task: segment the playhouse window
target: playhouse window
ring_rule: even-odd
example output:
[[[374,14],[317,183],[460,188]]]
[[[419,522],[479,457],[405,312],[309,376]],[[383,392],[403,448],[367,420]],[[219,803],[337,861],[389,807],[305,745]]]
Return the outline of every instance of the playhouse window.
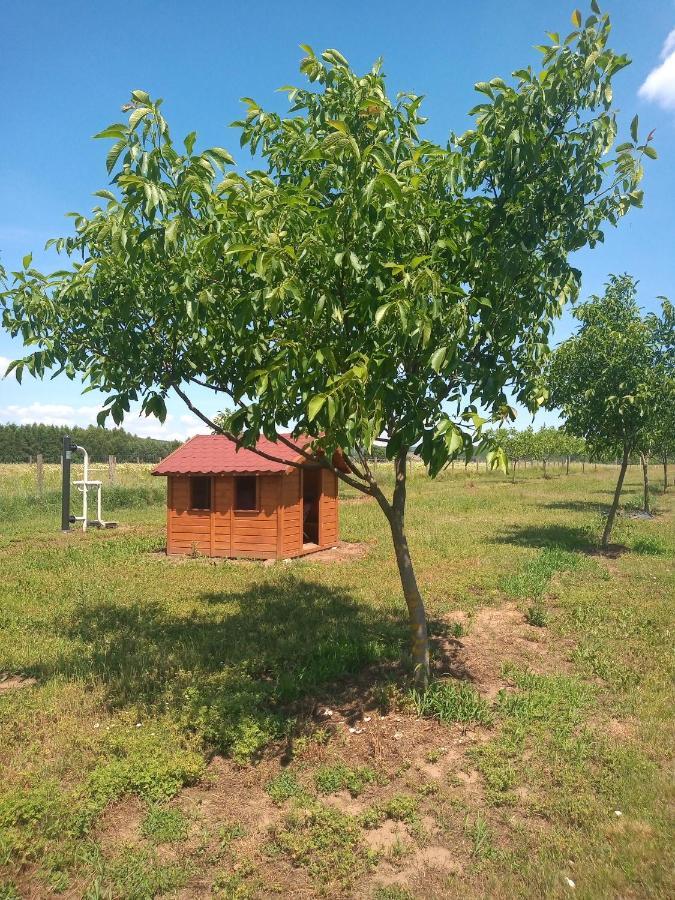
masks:
[[[193,477],[190,479],[191,501],[191,509],[198,510],[211,510],[211,477]]]
[[[239,476],[235,478],[235,509],[238,511],[256,510],[258,508],[257,503],[257,476]]]

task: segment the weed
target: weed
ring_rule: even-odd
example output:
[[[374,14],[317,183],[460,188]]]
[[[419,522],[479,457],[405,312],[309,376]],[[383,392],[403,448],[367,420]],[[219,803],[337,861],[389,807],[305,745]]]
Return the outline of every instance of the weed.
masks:
[[[407,889],[397,885],[381,885],[376,887],[373,896],[373,900],[414,900],[414,895]]]
[[[287,817],[283,825],[272,827],[269,849],[270,853],[281,853],[289,857],[292,863],[304,867],[313,879],[324,885],[335,883],[345,887],[367,871],[372,864],[372,857],[360,843],[361,831],[355,819],[333,808],[315,804],[307,810],[293,813]]]
[[[168,843],[186,839],[188,830],[188,822],[185,816],[180,810],[168,807],[154,806],[148,812],[141,826],[141,833],[155,844]]]
[[[192,872],[191,868],[183,865],[160,862],[156,855],[141,848],[127,848],[121,850],[119,854],[105,866],[104,879],[111,887],[113,896],[122,896],[127,900],[142,900],[178,889],[185,885]]]
[[[221,900],[252,900],[260,895],[260,890],[262,886],[262,880],[257,874],[257,868],[250,859],[243,859],[237,865],[233,872],[221,873],[217,876],[212,885],[212,895]]]
[[[433,681],[424,693],[416,690],[411,691],[411,700],[419,716],[438,718],[442,723],[476,723],[486,725],[492,723],[492,716],[487,704],[472,687],[464,682],[457,682],[445,680]]]
[[[548,613],[543,603],[539,601],[529,606],[525,615],[525,620],[529,625],[537,627],[545,627],[548,623]]]
[[[359,821],[364,828],[372,829],[378,826],[387,819],[401,821],[414,828],[419,827],[419,799],[412,796],[403,794],[394,796],[388,800],[377,803],[359,815]]]
[[[644,536],[633,541],[631,545],[631,550],[637,554],[651,556],[662,556],[667,555],[667,548],[664,542],[656,536]]]
[[[226,850],[236,840],[246,835],[246,830],[240,823],[233,821],[221,825],[218,829],[218,835],[221,848]]]
[[[2,881],[0,884],[0,900],[20,900],[20,895],[14,882],[10,881]]]
[[[491,832],[485,819],[478,813],[473,820],[470,821],[468,814],[465,821],[465,831],[472,842],[472,847],[471,856],[482,861],[493,855],[494,851],[492,840]]]
[[[447,748],[435,748],[428,751],[426,755],[426,759],[429,763],[433,764],[439,761],[442,756],[447,752]]]
[[[373,900],[414,900],[414,895],[407,889],[397,885],[382,885],[375,888],[373,895]]]
[[[305,793],[295,776],[290,770],[284,770],[268,782],[265,789],[272,800],[277,806],[292,798],[301,799],[305,796]]]
[[[515,598],[537,600],[542,597],[552,576],[557,572],[567,571],[577,568],[581,562],[579,555],[555,546],[543,548],[520,574],[503,578],[501,582],[501,586],[506,595]]]
[[[346,789],[354,797],[358,796],[364,789],[366,785],[374,782],[377,777],[374,770],[366,766],[350,768],[343,763],[338,763],[331,765],[324,765],[318,768],[314,774],[315,787],[319,793],[330,794]]]

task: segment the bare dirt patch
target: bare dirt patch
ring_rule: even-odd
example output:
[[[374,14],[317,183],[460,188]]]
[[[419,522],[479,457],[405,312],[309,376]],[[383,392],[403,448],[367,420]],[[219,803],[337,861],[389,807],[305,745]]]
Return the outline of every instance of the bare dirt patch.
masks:
[[[115,848],[140,842],[140,824],[146,810],[141,800],[135,796],[129,796],[107,808],[99,820],[96,829],[96,836],[104,849]]]
[[[471,683],[485,697],[492,699],[509,683],[503,674],[504,664],[511,663],[540,673],[568,671],[567,659],[573,643],[557,640],[554,651],[548,632],[526,623],[522,612],[515,603],[507,603],[497,607],[484,607],[471,618],[461,611],[448,614],[443,620],[449,623],[459,622],[468,629],[468,634],[459,638],[443,635],[433,638],[436,674],[454,677]]]
[[[12,675],[8,673],[0,673],[0,694],[23,688],[29,687],[36,684],[37,680],[32,677],[26,677],[18,675]]]
[[[371,544],[364,542],[360,542],[350,543],[341,541],[334,547],[330,548],[298,558],[299,561],[328,563],[333,562],[342,562],[364,558],[370,550]]]

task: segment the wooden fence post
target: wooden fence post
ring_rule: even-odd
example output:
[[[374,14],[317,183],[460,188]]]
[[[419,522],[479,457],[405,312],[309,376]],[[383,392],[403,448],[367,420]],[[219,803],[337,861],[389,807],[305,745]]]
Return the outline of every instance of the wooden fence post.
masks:
[[[38,453],[36,457],[37,490],[38,496],[42,499],[44,487],[44,480],[43,457],[42,453]]]
[[[109,473],[109,481],[110,485],[115,485],[116,481],[116,457],[113,455],[109,455],[108,461]]]

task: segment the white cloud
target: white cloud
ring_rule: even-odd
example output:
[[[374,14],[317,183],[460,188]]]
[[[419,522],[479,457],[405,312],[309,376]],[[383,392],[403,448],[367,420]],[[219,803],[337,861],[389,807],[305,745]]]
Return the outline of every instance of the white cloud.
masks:
[[[660,56],[661,64],[652,69],[638,91],[639,97],[656,103],[665,109],[675,109],[675,29],[672,29],[666,38]]]
[[[0,407],[0,421],[28,424],[36,423],[63,426],[78,426],[85,427],[96,423],[96,417],[101,408],[97,405],[76,405],[34,402],[27,405],[12,404],[5,407]],[[194,416],[180,416],[178,422],[175,416],[169,413],[164,423],[153,417],[147,417],[136,412],[131,412],[126,416],[122,426],[125,430],[142,437],[149,437],[166,440],[178,440],[183,441],[194,434],[206,431]]]

